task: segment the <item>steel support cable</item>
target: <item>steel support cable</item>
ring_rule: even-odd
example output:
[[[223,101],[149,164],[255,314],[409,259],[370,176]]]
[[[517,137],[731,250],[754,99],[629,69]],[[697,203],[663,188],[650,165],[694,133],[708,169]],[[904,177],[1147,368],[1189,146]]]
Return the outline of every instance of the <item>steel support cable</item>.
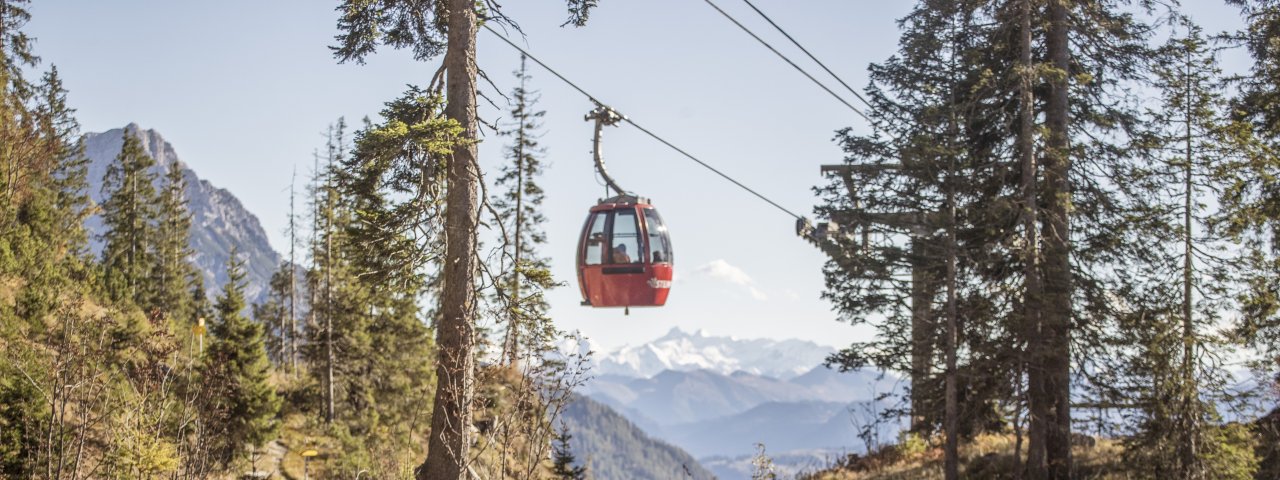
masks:
[[[850,109],[873,125],[875,123],[871,118],[856,107],[847,101],[767,42],[753,32],[710,0],[703,0],[709,5],[727,19],[779,57],[810,80]]]
[[[682,149],[640,125],[630,118],[623,116],[622,120],[659,142],[737,186],[783,212],[799,220],[804,218],[714,167]],[[606,104],[555,70],[499,32],[487,24],[482,24],[484,28],[507,44],[527,57],[541,67],[599,106],[606,106]]]
[[[743,0],[746,4],[805,54],[845,88],[868,107],[873,109],[875,108],[870,102],[854,89],[797,41],[786,31],[776,23],[766,14],[759,9],[749,0]]]

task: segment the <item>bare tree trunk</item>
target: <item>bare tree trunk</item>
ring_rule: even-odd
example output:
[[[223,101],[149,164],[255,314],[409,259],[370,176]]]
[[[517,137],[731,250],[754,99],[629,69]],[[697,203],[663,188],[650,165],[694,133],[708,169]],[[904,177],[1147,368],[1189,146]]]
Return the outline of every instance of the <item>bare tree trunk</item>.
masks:
[[[952,158],[947,180],[947,207],[948,211],[946,280],[947,322],[945,336],[945,357],[944,428],[945,432],[944,477],[948,480],[959,480],[958,425],[957,367],[958,325],[957,312],[957,267],[956,202],[954,189],[955,165],[956,160]]]
[[[333,303],[332,299],[333,239],[334,232],[333,225],[333,216],[334,210],[332,186],[326,180],[326,234],[324,291],[325,315],[326,372],[327,395],[326,400],[326,423],[332,424],[335,417],[334,357],[333,344]],[[330,156],[330,169],[334,159]]]
[[[1069,36],[1070,24],[1068,0],[1049,0],[1048,5],[1049,23],[1046,47],[1049,59],[1056,72],[1050,76],[1046,118],[1048,137],[1045,161],[1043,197],[1046,203],[1046,217],[1042,219],[1044,250],[1044,302],[1041,309],[1041,330],[1038,336],[1043,339],[1043,347],[1036,352],[1042,360],[1036,367],[1041,368],[1044,379],[1041,390],[1031,392],[1043,400],[1035,402],[1038,421],[1032,424],[1043,432],[1047,479],[1070,479],[1072,467],[1070,443],[1070,330],[1072,318],[1072,284],[1070,231],[1071,191],[1069,180],[1071,167],[1069,133],[1069,93],[1070,51]]]
[[[289,238],[289,283],[290,287],[289,296],[289,328],[288,365],[291,373],[297,376],[297,350],[298,338],[296,307],[297,301],[297,293],[296,274],[297,270],[296,255],[296,225],[295,202],[296,166],[290,189]]]
[[[477,149],[474,142],[456,147],[448,166],[445,220],[445,262],[443,268],[442,314],[436,331],[439,350],[437,365],[437,387],[426,461],[417,473],[419,480],[460,480],[466,478],[471,422],[471,408],[474,386],[474,278],[478,265],[476,256],[478,212],[477,186],[478,178]],[[474,140],[477,136],[476,97],[476,45],[477,21],[472,0],[448,0],[448,45],[445,58],[447,93],[446,116],[459,122],[464,129],[463,139]]]
[[[1038,193],[1038,166],[1034,140],[1035,116],[1033,79],[1036,75],[1033,60],[1032,27],[1032,0],[1021,0],[1019,7],[1020,32],[1019,37],[1019,121],[1017,137],[1017,147],[1021,169],[1020,186],[1022,197],[1022,221],[1024,240],[1023,262],[1024,278],[1022,333],[1024,345],[1019,372],[1026,371],[1028,386],[1026,392],[1029,424],[1038,425],[1045,419],[1038,403],[1044,389],[1044,372],[1035,366],[1040,363],[1036,358],[1041,352],[1041,297],[1043,293],[1040,266],[1040,237],[1037,224],[1039,216]],[[1030,429],[1026,469],[1031,478],[1042,478],[1046,475],[1044,429],[1033,425]],[[1018,477],[1024,472],[1018,465]],[[1023,382],[1020,374],[1017,382]]]
[[[933,336],[935,329],[933,324],[932,305],[936,284],[927,266],[929,262],[926,257],[932,254],[926,250],[929,241],[924,238],[922,233],[913,236],[911,245],[912,271],[912,318],[911,333],[912,337],[911,354],[911,431],[923,433],[927,427],[924,413],[927,405],[924,388],[930,375],[933,356]]]
[[[1191,78],[1191,52],[1188,46],[1186,64],[1185,129],[1184,202],[1184,229],[1183,302],[1182,306],[1183,322],[1183,335],[1182,384],[1180,388],[1183,405],[1180,417],[1182,441],[1180,446],[1181,468],[1184,478],[1198,478],[1197,458],[1198,454],[1197,441],[1198,420],[1195,415],[1198,391],[1195,372],[1195,334],[1193,312],[1194,265],[1193,242],[1194,196],[1195,188],[1193,176],[1193,151],[1192,110],[1193,106]]]
[[[522,256],[523,238],[523,204],[525,173],[524,169],[525,165],[524,148],[526,139],[525,132],[525,121],[518,117],[519,125],[517,129],[516,148],[514,154],[517,163],[516,206],[514,233],[514,252],[513,259],[514,265],[511,300],[519,303],[520,295],[521,279],[520,262]],[[518,363],[519,326],[520,320],[514,307],[509,312],[508,330],[505,348],[508,356],[507,361],[512,368],[516,368]],[[520,91],[524,92],[525,82],[525,61],[522,55]],[[519,107],[523,114],[526,106],[521,96]]]

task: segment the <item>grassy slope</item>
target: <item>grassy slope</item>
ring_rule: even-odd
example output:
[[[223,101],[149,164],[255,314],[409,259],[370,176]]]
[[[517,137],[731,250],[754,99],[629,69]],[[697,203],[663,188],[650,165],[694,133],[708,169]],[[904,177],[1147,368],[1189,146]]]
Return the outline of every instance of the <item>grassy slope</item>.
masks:
[[[840,465],[802,477],[808,480],[921,480],[942,479],[943,454],[940,446],[929,446],[917,452],[904,452],[894,447],[889,447],[867,457],[852,458]],[[961,477],[966,478],[987,478],[996,479],[1013,478],[1013,453],[1015,442],[1013,436],[983,435],[961,446]],[[1075,447],[1072,452],[1075,457],[1077,478],[1088,479],[1117,479],[1126,478],[1121,471],[1120,456],[1122,449],[1117,442],[1109,440],[1099,440],[1094,447]],[[1023,451],[1024,456],[1026,446],[1024,438]]]

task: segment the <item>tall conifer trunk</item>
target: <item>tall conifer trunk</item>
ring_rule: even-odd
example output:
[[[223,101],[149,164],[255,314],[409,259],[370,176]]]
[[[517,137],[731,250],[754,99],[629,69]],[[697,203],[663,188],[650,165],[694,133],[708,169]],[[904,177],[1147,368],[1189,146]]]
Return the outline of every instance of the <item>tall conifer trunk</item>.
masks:
[[[511,298],[518,306],[520,299],[521,275],[520,263],[522,259],[524,215],[523,206],[525,174],[525,153],[524,149],[526,144],[525,123],[524,118],[518,118],[515,158],[516,162],[516,191],[513,260],[513,277]],[[514,368],[518,367],[519,329],[520,318],[512,307],[509,313],[509,317],[507,337],[505,344],[508,365]],[[525,106],[524,96],[526,68],[525,58],[521,56],[520,87],[522,94],[518,99],[519,103],[518,108],[524,113]]]
[[[957,95],[959,72],[957,61],[964,46],[956,24],[957,19],[953,17],[950,42],[952,46],[949,75],[952,80],[948,120],[948,163],[943,182],[945,192],[946,238],[946,258],[945,269],[947,322],[945,332],[944,422],[944,479],[949,480],[959,480],[959,422],[957,382],[958,311],[957,300],[958,277],[957,200],[957,194],[955,190],[956,170],[958,166],[960,127],[956,112],[960,107],[960,99]],[[970,18],[967,12],[958,12],[963,18],[962,28],[967,34],[970,26]]]
[[[334,216],[333,187],[330,180],[326,180],[326,222],[324,295],[325,313],[326,382],[327,386],[326,404],[326,422],[332,424],[335,417],[334,357],[333,344],[333,324],[334,308],[332,299],[333,291],[332,271],[333,267],[333,230]],[[328,169],[331,173],[333,158],[331,155]]]
[[[1035,67],[1033,61],[1032,0],[1019,0],[1019,13],[1019,122],[1016,140],[1021,172],[1020,187],[1022,198],[1022,223],[1024,239],[1024,281],[1022,330],[1025,351],[1020,371],[1027,371],[1029,392],[1043,392],[1043,376],[1039,369],[1026,369],[1027,363],[1040,352],[1040,306],[1042,291],[1040,273],[1040,240],[1037,222],[1039,215],[1037,192],[1038,168],[1034,137],[1035,120],[1034,89]],[[1027,462],[1032,478],[1044,477],[1045,441],[1043,428],[1031,428],[1030,433]],[[1029,393],[1026,398],[1032,418],[1041,413],[1038,408],[1039,395]],[[1020,443],[1015,450],[1015,456],[1020,449]]]
[[[927,418],[928,400],[925,386],[931,373],[935,328],[932,307],[932,302],[938,285],[929,268],[929,261],[924,257],[935,254],[929,247],[930,241],[924,237],[929,233],[920,228],[921,232],[913,232],[911,243],[911,309],[911,333],[912,337],[911,352],[911,431],[923,433],[930,427]]]
[[[295,188],[296,180],[296,168],[290,188],[289,237],[290,241],[289,256],[289,325],[288,329],[289,341],[288,353],[289,357],[288,363],[290,372],[297,376],[297,338],[298,334],[297,321],[297,289],[296,274],[297,270],[296,255],[296,221],[295,206],[296,192]]]
[[[477,191],[478,175],[476,139],[476,37],[477,29],[474,0],[449,0],[447,10],[447,49],[445,57],[447,102],[445,116],[455,120],[464,128],[463,139],[468,142],[456,147],[448,164],[445,221],[445,262],[443,268],[442,314],[436,331],[439,350],[437,365],[437,385],[427,459],[417,475],[420,480],[459,480],[467,477],[466,465],[471,437],[469,431],[471,420],[470,410],[474,386],[474,276],[478,266],[476,257],[478,212]]]
[[[1071,196],[1069,177],[1071,168],[1069,130],[1070,22],[1068,0],[1049,0],[1048,5],[1049,21],[1046,46],[1048,58],[1054,71],[1050,74],[1046,114],[1048,139],[1045,159],[1043,197],[1046,209],[1042,224],[1044,233],[1043,268],[1044,296],[1040,311],[1041,315],[1040,348],[1033,352],[1040,361],[1032,369],[1041,369],[1043,383],[1029,393],[1038,399],[1032,402],[1032,429],[1043,431],[1047,479],[1070,479],[1071,469],[1070,430],[1070,330],[1072,318],[1072,284],[1070,232]]]
[[[1191,48],[1188,44],[1185,68],[1186,104],[1184,108],[1185,130],[1184,200],[1183,211],[1184,228],[1183,235],[1184,246],[1182,321],[1183,333],[1182,384],[1180,389],[1183,405],[1180,421],[1184,424],[1179,429],[1182,436],[1180,446],[1181,468],[1187,478],[1195,478],[1198,450],[1196,443],[1198,426],[1194,413],[1200,410],[1195,405],[1198,400],[1198,387],[1195,374],[1195,347],[1196,343],[1193,318],[1194,261],[1193,240],[1194,203],[1193,153],[1194,149],[1193,130],[1193,110],[1196,103],[1193,97],[1192,86],[1193,80],[1191,71],[1192,65]]]
[[[957,242],[956,195],[954,189],[954,180],[956,161],[953,156],[947,178],[946,195],[947,221],[946,298],[947,318],[946,331],[944,411],[945,446],[944,451],[944,477],[948,480],[959,480],[959,456],[957,372],[958,323],[957,314]]]

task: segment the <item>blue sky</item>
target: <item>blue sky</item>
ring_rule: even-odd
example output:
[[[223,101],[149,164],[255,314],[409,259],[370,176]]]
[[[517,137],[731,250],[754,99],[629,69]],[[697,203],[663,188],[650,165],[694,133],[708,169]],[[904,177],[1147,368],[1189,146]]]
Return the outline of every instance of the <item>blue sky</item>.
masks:
[[[335,1],[304,0],[191,2],[127,0],[52,0],[36,2],[26,31],[37,38],[36,52],[61,70],[85,131],[101,131],[134,122],[158,130],[202,177],[234,193],[259,217],[277,249],[284,249],[289,182],[295,167],[301,180],[310,174],[311,153],[323,145],[323,130],[342,115],[351,123],[375,114],[409,84],[427,84],[439,61],[414,62],[405,51],[382,50],[364,65],[337,65],[328,52],[335,32]],[[828,303],[821,300],[823,255],[793,235],[793,220],[625,125],[606,131],[604,151],[610,172],[626,187],[652,199],[671,227],[677,262],[677,280],[666,308],[622,311],[579,308],[572,254],[586,211],[603,193],[590,162],[591,125],[581,119],[593,105],[543,70],[532,69],[532,87],[541,91],[545,120],[547,229],[554,274],[568,284],[551,293],[552,315],[563,329],[579,330],[605,347],[644,342],[674,327],[742,337],[799,338],[840,347],[869,333],[838,322]],[[586,28],[559,27],[566,15],[561,0],[504,2],[506,13],[520,23],[530,52],[627,116],[796,212],[809,214],[815,201],[810,188],[821,183],[818,165],[839,162],[842,155],[830,139],[843,126],[866,132],[864,122],[698,0],[603,0]],[[904,0],[756,0],[760,7],[856,89],[866,85],[866,65],[892,55],[899,35],[896,22],[914,3]],[[519,53],[482,31],[478,51],[479,65],[504,93],[511,90]],[[1237,14],[1215,0],[1193,0],[1185,8],[1212,32],[1237,26]],[[738,0],[717,0],[719,4],[798,61],[803,57]],[[502,139],[491,135],[479,146],[484,165],[500,163]],[[504,113],[484,104],[480,115],[487,121],[504,119]],[[489,98],[504,101],[487,85]]]

